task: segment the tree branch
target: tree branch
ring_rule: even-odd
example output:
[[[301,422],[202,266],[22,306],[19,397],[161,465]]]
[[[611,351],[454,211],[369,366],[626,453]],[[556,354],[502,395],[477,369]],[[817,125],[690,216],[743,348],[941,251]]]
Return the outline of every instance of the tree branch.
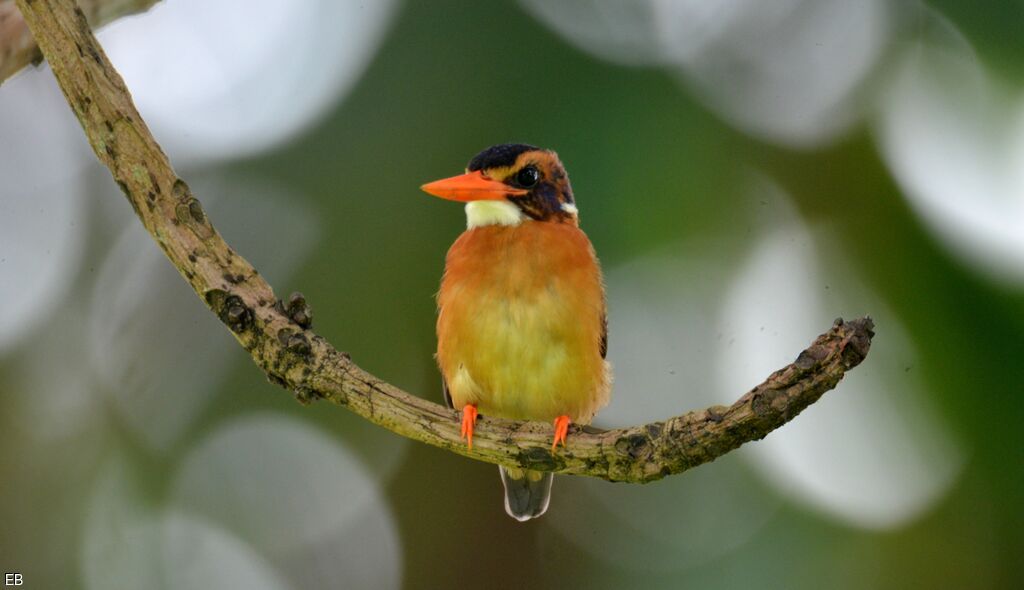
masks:
[[[16,0],[101,163],[106,165],[148,231],[192,288],[229,329],[271,381],[291,390],[299,401],[328,400],[398,434],[486,462],[629,482],[649,482],[709,462],[746,442],[760,439],[792,418],[837,384],[846,371],[859,364],[867,354],[873,334],[869,317],[844,323],[838,320],[790,365],[781,369],[729,407],[717,406],[649,424],[616,430],[574,429],[566,449],[551,453],[551,425],[480,417],[471,451],[459,438],[460,422],[457,412],[411,395],[367,373],[309,329],[311,314],[300,296],[293,296],[287,304],[277,300],[270,286],[250,264],[228,247],[189,188],[176,174],[136,110],[124,83],[94,39],[85,17],[72,0]]]
[[[28,28],[14,0],[0,0],[0,84],[28,65],[39,63],[43,57]],[[160,0],[78,0],[79,5],[94,30],[118,18],[146,11]]]

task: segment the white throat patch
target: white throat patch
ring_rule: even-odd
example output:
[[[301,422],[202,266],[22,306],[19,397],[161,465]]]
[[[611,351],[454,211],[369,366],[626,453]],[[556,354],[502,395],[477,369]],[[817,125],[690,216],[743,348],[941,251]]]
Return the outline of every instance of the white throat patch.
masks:
[[[517,206],[507,201],[489,200],[467,202],[465,207],[467,218],[467,229],[491,225],[515,226],[527,218]]]

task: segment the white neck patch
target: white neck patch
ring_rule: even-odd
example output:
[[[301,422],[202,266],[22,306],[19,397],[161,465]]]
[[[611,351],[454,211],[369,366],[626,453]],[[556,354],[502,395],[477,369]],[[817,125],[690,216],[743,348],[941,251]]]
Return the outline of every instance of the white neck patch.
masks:
[[[467,229],[478,227],[492,225],[515,226],[527,218],[515,204],[502,200],[469,201],[465,207],[467,218]]]

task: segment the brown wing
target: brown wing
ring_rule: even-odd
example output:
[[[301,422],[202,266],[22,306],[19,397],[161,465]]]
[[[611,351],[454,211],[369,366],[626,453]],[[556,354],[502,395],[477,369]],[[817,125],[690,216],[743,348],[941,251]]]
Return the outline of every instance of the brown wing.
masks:
[[[446,381],[442,375],[442,383],[443,395],[446,406],[450,409],[454,409],[453,401],[452,400]]]
[[[608,336],[607,317],[606,313],[602,315],[602,330],[599,347],[601,357],[605,360],[607,352]]]

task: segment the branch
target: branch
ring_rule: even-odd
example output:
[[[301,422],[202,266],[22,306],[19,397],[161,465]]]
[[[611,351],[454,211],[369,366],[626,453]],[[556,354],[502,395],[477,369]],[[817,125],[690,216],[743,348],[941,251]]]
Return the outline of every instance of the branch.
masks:
[[[38,64],[42,59],[42,55],[16,5],[14,0],[0,0],[0,84],[29,64]],[[118,18],[146,11],[160,0],[79,0],[78,3],[92,27],[96,29]]]
[[[198,295],[230,330],[271,381],[291,390],[299,401],[328,400],[402,436],[486,462],[629,482],[649,482],[709,462],[746,442],[760,439],[792,418],[837,384],[847,371],[861,362],[869,350],[873,326],[869,318],[837,323],[789,364],[728,407],[717,406],[649,424],[616,430],[574,429],[567,448],[551,453],[551,425],[483,417],[478,422],[472,451],[459,438],[460,423],[457,412],[411,395],[367,373],[310,329],[310,314],[301,296],[293,296],[286,305],[276,298],[270,286],[252,266],[226,244],[185,182],[178,177],[136,110],[124,83],[94,39],[84,15],[71,0],[16,0],[100,161],[106,165],[147,230]]]

